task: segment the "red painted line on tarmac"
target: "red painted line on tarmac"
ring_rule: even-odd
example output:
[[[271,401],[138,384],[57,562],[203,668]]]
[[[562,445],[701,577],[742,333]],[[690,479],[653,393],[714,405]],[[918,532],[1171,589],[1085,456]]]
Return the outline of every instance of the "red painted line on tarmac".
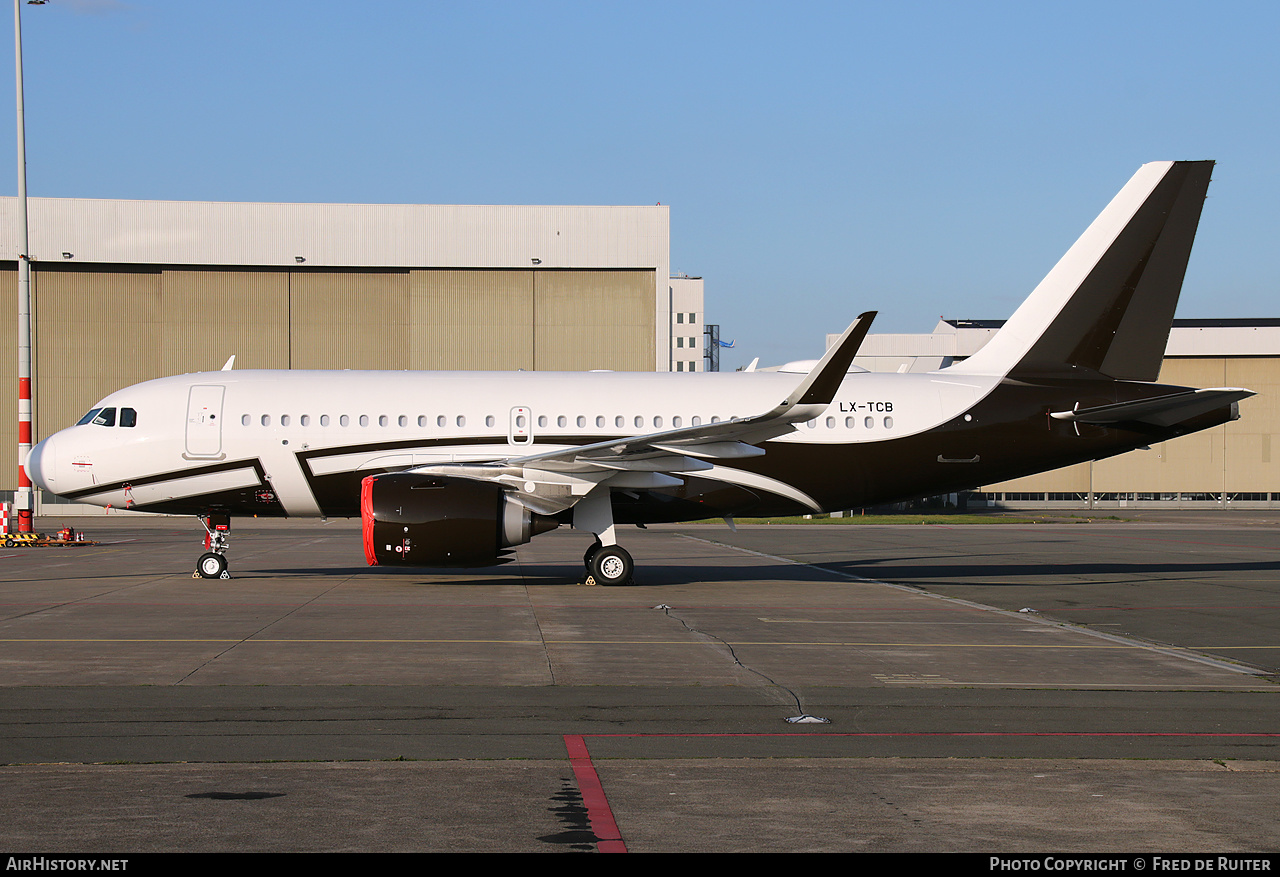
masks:
[[[577,784],[587,811],[592,830],[597,839],[598,852],[623,853],[627,851],[582,735],[564,735],[564,741]]]
[[[815,738],[840,737],[866,738],[877,737],[1135,737],[1208,738],[1280,738],[1280,732],[1245,732],[1241,733],[1219,732],[838,732],[834,733],[814,732],[770,732],[766,733],[705,733],[701,734],[673,733],[592,734],[583,736],[599,738],[776,738],[811,737]]]

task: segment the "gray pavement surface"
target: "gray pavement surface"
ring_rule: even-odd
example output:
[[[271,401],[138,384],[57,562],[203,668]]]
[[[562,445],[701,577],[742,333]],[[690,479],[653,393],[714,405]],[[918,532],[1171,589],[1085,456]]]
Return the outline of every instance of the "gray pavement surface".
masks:
[[[1280,665],[1280,527],[1258,516],[1226,520],[1044,525],[911,526],[655,527],[622,535],[638,562],[641,585],[609,590],[578,585],[583,536],[559,530],[518,549],[515,562],[487,570],[394,570],[365,568],[354,522],[237,521],[229,581],[191,579],[200,530],[184,519],[113,518],[76,521],[103,544],[77,549],[0,549],[0,848],[18,851],[594,851],[600,806],[585,798],[570,747],[580,739],[629,851],[1048,851],[1275,852],[1280,844],[1280,701],[1274,675]],[[806,713],[828,724],[788,724]]]

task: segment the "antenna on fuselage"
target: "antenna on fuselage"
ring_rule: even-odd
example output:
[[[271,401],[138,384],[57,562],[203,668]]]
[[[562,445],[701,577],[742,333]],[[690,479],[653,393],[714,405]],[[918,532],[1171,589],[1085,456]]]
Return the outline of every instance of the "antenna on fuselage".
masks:
[[[223,371],[228,371],[232,370],[233,365],[236,355],[232,354],[229,358],[224,365],[220,370]]]

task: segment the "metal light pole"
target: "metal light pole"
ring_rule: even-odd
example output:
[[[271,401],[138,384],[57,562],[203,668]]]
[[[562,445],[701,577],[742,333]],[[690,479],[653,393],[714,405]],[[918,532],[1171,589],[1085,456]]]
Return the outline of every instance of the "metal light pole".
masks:
[[[23,465],[32,446],[31,335],[30,259],[29,255],[22,56],[21,39],[20,0],[14,1],[17,129],[18,202],[19,215],[18,282],[18,488],[15,498],[19,532],[33,532],[32,486]],[[28,1],[32,5],[42,5],[46,0]]]

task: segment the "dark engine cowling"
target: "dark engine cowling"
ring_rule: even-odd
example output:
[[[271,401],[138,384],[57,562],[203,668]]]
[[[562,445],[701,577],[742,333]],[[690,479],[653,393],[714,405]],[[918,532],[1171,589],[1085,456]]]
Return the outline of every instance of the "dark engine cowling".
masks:
[[[361,513],[365,554],[369,565],[448,566],[484,566],[496,563],[501,549],[527,542],[535,535],[557,527],[556,519],[533,513],[495,483],[459,477],[411,473],[390,473],[363,478],[361,494]]]

